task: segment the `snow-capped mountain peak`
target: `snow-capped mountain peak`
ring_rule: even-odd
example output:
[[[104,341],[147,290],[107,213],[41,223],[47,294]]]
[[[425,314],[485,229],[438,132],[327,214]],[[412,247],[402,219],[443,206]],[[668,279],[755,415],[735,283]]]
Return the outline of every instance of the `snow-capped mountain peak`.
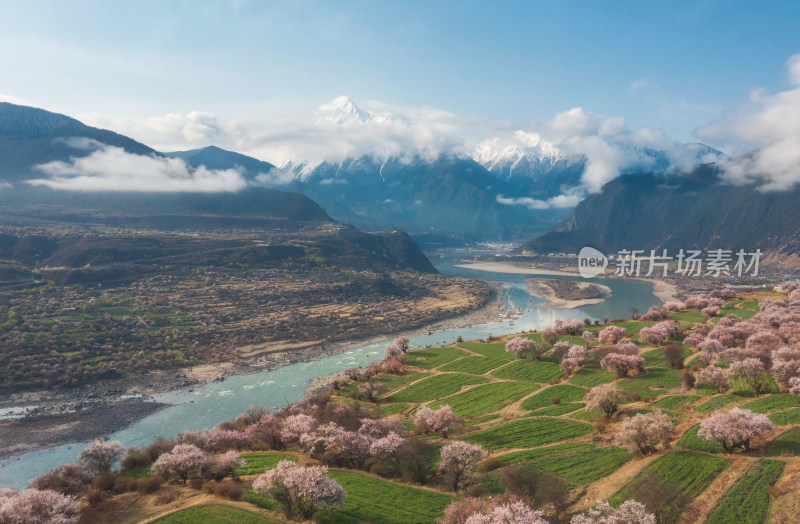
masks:
[[[342,125],[348,125],[364,123],[372,119],[373,115],[368,111],[363,110],[356,106],[350,98],[346,96],[339,96],[329,103],[319,106],[319,112],[322,121],[334,123]]]

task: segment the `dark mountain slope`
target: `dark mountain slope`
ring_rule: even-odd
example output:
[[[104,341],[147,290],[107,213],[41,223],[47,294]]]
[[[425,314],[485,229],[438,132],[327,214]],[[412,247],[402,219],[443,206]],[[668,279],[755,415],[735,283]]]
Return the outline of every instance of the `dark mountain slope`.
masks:
[[[157,154],[155,150],[134,140],[114,132],[88,126],[70,117],[40,109],[0,102],[0,180],[11,182],[28,178],[33,165],[87,155],[91,150],[76,148],[67,139],[80,138],[90,139],[108,145],[122,148],[129,153],[147,155]]]
[[[737,186],[721,183],[718,168],[710,165],[701,167],[683,176],[671,176],[648,174],[623,176],[607,184],[600,193],[592,195],[578,205],[570,218],[547,233],[527,243],[522,249],[543,253],[552,252],[574,252],[587,245],[609,253],[624,249],[666,248],[671,250],[686,249],[760,249],[788,254],[800,253],[800,189],[780,192],[761,192],[753,186]]]

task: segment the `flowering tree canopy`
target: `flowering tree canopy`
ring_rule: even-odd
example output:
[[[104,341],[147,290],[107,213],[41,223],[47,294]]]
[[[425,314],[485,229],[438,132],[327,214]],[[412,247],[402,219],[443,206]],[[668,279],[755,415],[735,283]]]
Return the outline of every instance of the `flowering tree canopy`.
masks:
[[[4,524],[73,524],[78,521],[80,513],[80,505],[74,497],[62,494],[52,490],[42,490],[30,488],[17,492],[7,489],[0,489],[0,521]]]
[[[300,516],[304,519],[309,519],[316,511],[334,509],[342,507],[345,503],[347,495],[344,489],[336,482],[328,478],[326,466],[300,466],[290,461],[281,461],[274,469],[270,470],[256,478],[253,483],[253,490],[269,495],[283,505],[288,517]]]
[[[675,431],[675,427],[668,416],[657,409],[651,413],[639,413],[623,422],[616,436],[616,441],[622,444],[632,453],[646,455],[654,451],[657,444],[662,442],[666,444]]]
[[[515,502],[495,504],[484,512],[476,513],[467,518],[464,524],[549,524],[543,518],[541,512],[520,501],[513,501]]]
[[[597,502],[598,504],[584,513],[572,517],[569,524],[657,524],[655,516],[647,512],[644,505],[634,500],[627,500],[615,509],[606,501]]]
[[[763,362],[757,358],[752,357],[730,363],[729,372],[731,377],[740,379],[750,386],[756,396],[760,395],[769,385],[770,379]]]
[[[442,405],[438,410],[433,410],[425,406],[419,410],[415,418],[415,426],[421,431],[425,433],[440,433],[445,439],[453,430],[460,429],[463,425],[463,421],[457,417],[449,405]]]
[[[246,464],[245,460],[241,458],[239,452],[235,450],[229,450],[218,457],[213,461],[214,473],[214,477],[218,482],[227,476],[235,474],[237,468],[245,466]]]
[[[296,441],[304,434],[313,430],[317,423],[315,419],[309,415],[301,413],[299,414],[288,416],[283,422],[282,437],[288,442]]]
[[[618,342],[623,338],[627,336],[627,332],[625,328],[620,327],[612,325],[607,327],[600,331],[598,338],[599,342],[603,343],[614,344]]]
[[[519,358],[523,358],[528,355],[532,355],[538,358],[546,351],[546,348],[529,339],[519,337],[515,337],[506,343],[506,351],[514,354]]]
[[[111,470],[116,462],[121,458],[125,450],[119,441],[107,442],[102,439],[97,439],[90,446],[82,450],[79,456],[79,463],[90,472],[96,474]]]
[[[668,340],[678,334],[679,330],[676,324],[670,321],[662,321],[648,328],[642,328],[639,333],[639,338],[640,342],[659,344]]]
[[[615,372],[618,377],[626,377],[633,371],[643,372],[644,358],[638,355],[634,355],[619,353],[609,353],[601,360],[600,364],[601,368],[605,369],[611,372]]]
[[[624,391],[614,384],[601,384],[591,389],[586,395],[587,404],[585,409],[601,411],[608,417],[612,416],[617,412],[619,405],[626,397]]]
[[[572,345],[567,352],[562,358],[560,365],[566,374],[570,374],[584,362],[590,355],[589,351],[584,346]]]
[[[739,408],[734,408],[727,412],[716,412],[702,422],[697,434],[703,439],[720,444],[729,453],[733,453],[736,449],[741,448],[748,452],[752,440],[765,434],[773,429],[773,425],[767,416]]]
[[[728,381],[724,371],[720,368],[712,365],[705,368],[696,375],[696,386],[705,386],[713,388],[718,392],[722,392],[728,389],[729,387]]]
[[[177,476],[185,482],[191,474],[203,472],[208,469],[212,462],[210,458],[201,450],[196,446],[189,444],[178,444],[171,451],[163,454],[153,463],[151,471],[155,474],[167,477],[172,476]]]
[[[483,454],[483,449],[479,446],[460,441],[457,441],[451,444],[441,447],[441,460],[439,464],[439,471],[451,476],[453,490],[456,491],[460,488],[463,477],[476,466],[481,459]]]

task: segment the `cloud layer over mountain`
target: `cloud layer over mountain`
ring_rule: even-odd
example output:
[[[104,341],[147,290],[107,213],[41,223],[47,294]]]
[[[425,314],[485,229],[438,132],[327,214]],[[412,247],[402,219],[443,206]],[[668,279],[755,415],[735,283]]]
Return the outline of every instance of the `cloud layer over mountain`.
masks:
[[[195,168],[180,159],[131,154],[120,148],[106,145],[87,139],[72,140],[71,146],[80,149],[93,149],[88,156],[73,158],[68,161],[54,161],[36,166],[37,170],[50,178],[32,179],[28,183],[35,186],[43,186],[61,190],[78,191],[189,192],[234,192],[245,188],[247,183],[239,171],[233,169],[225,170],[210,170],[203,167]]]
[[[755,90],[751,93],[749,105],[738,110],[719,121],[699,129],[697,133],[701,138],[731,142],[752,151],[748,154],[723,162],[725,178],[734,184],[759,183],[762,190],[770,191],[790,189],[800,182],[800,54],[796,54],[787,61],[787,70],[792,89],[771,95],[766,94],[761,90]]]

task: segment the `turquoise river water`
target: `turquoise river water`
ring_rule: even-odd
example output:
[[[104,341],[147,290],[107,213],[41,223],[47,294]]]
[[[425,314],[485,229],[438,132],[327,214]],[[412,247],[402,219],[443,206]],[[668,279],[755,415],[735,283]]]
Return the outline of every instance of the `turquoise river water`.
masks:
[[[352,348],[343,353],[313,361],[288,365],[271,371],[232,377],[187,391],[175,391],[155,396],[155,400],[172,405],[141,420],[132,426],[108,436],[109,440],[118,440],[127,446],[148,444],[158,436],[171,437],[184,430],[210,428],[223,421],[230,420],[251,406],[258,405],[276,408],[290,404],[300,399],[314,377],[353,367],[364,366],[383,357],[384,342]],[[652,294],[652,283],[616,278],[588,279],[612,288],[613,297],[599,304],[572,309],[550,309],[537,306],[542,300],[527,294],[526,278],[565,278],[584,280],[576,277],[527,275],[485,272],[455,267],[455,254],[434,261],[437,269],[443,273],[462,275],[501,283],[503,288],[501,299],[519,314],[515,319],[443,330],[411,338],[411,347],[435,346],[452,343],[460,336],[467,340],[549,327],[557,319],[583,318],[600,319],[606,316],[613,318],[628,318],[631,306],[643,311],[661,301]],[[74,462],[81,449],[89,443],[70,444],[33,452],[0,461],[0,487],[24,488],[34,477],[58,465]],[[461,251],[457,255],[468,256],[472,253]]]

